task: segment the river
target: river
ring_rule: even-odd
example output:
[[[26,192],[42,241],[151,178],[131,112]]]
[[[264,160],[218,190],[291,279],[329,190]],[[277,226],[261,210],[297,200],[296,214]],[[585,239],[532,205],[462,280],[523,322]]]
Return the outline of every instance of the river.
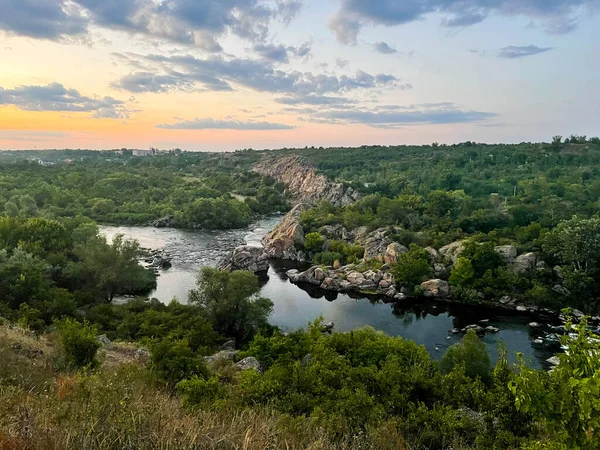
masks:
[[[268,272],[268,279],[263,282],[260,295],[271,299],[275,305],[269,321],[286,331],[291,331],[305,327],[320,316],[326,321],[334,321],[336,331],[348,331],[367,325],[393,336],[401,336],[423,344],[434,359],[439,359],[448,347],[459,340],[462,334],[452,335],[448,331],[453,328],[461,328],[482,320],[489,320],[489,325],[499,328],[500,332],[482,337],[494,361],[497,356],[497,346],[501,341],[508,351],[510,361],[516,361],[516,353],[521,352],[530,365],[537,368],[546,367],[544,361],[553,354],[533,343],[537,335],[526,325],[533,319],[489,308],[437,302],[408,300],[400,303],[388,303],[363,297],[353,298],[348,295],[322,291],[311,286],[298,286],[290,283],[285,274],[286,270],[293,267],[292,263],[273,262]],[[263,236],[275,226],[280,217],[269,217],[260,220],[247,229],[222,231],[190,231],[167,228],[101,226],[100,231],[110,239],[117,233],[139,240],[141,246],[151,249],[159,249],[172,260],[172,268],[161,271],[157,281],[157,289],[149,295],[167,303],[174,298],[186,303],[189,291],[195,287],[195,279],[200,268],[204,266],[214,266],[234,247],[245,243],[259,246]]]

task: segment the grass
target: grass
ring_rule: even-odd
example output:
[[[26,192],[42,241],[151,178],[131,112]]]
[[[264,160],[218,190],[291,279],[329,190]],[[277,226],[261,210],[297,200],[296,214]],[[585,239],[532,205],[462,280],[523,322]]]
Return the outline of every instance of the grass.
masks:
[[[155,382],[144,361],[134,358],[135,348],[132,344],[117,344],[101,353],[102,366],[94,372],[78,373],[58,370],[61,366],[61,357],[57,339],[53,335],[36,338],[19,329],[0,328],[0,449],[206,449],[224,450],[233,449],[255,450],[272,449],[409,449],[393,426],[385,423],[378,429],[356,436],[331,436],[311,418],[295,418],[279,413],[268,407],[243,408],[232,405],[204,410],[186,408],[178,397],[172,395]]]

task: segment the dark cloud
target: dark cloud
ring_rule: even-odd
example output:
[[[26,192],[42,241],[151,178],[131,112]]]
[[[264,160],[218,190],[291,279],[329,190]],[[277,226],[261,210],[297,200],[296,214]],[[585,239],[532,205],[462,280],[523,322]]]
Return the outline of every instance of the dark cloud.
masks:
[[[249,130],[289,130],[295,127],[283,124],[264,122],[245,122],[234,120],[217,120],[209,118],[196,118],[192,120],[184,120],[171,124],[164,124],[156,125],[157,128],[176,130],[195,130],[218,129]]]
[[[498,57],[512,59],[520,58],[534,55],[546,52],[553,49],[552,47],[538,47],[534,45],[530,45],[528,46],[509,46],[502,49],[498,55]]]
[[[19,35],[57,40],[70,36],[86,34],[91,24],[110,29],[151,36],[198,46],[208,51],[218,52],[222,49],[217,39],[229,33],[252,41],[265,41],[269,33],[269,27],[273,21],[289,22],[300,10],[302,3],[298,0],[138,0],[0,0],[0,30]]]
[[[366,25],[375,25],[394,26],[420,20],[433,13],[442,14],[446,16],[442,24],[449,27],[461,27],[468,26],[481,22],[490,15],[521,16],[538,19],[546,23],[546,31],[556,34],[570,32],[576,27],[578,11],[582,8],[598,6],[600,0],[401,0],[340,0],[341,8],[330,18],[329,26],[340,42],[347,44],[355,44],[361,28]]]
[[[394,54],[399,52],[394,48],[390,46],[386,42],[380,41],[381,42],[376,42],[373,46],[376,51],[383,54]]]
[[[249,59],[227,59],[215,56],[203,59],[192,56],[132,55],[132,54],[120,56],[121,61],[130,59],[154,68],[154,75],[161,77],[160,91],[180,90],[182,85],[186,88],[192,85],[199,84],[207,89],[226,90],[232,85],[238,85],[258,91],[291,95],[291,96],[337,94],[359,89],[369,89],[385,87],[398,87],[405,88],[410,85],[399,85],[396,76],[385,74],[374,75],[358,70],[354,76],[317,74],[311,72],[285,71],[277,69],[269,61]],[[141,83],[136,80],[148,78],[149,73],[137,71],[119,80],[115,85],[126,90],[133,86],[133,92],[156,92],[156,83]]]
[[[110,97],[89,97],[81,95],[77,90],[65,88],[62,84],[54,83],[45,86],[22,86],[12,89],[4,89],[0,87],[0,105],[13,105],[20,109],[30,111],[92,112],[92,117],[99,118],[121,118],[128,117],[128,112],[124,102]]]
[[[461,109],[458,105],[449,103],[417,105],[405,107],[400,107],[396,110],[393,106],[387,110],[383,107],[373,110],[357,108],[340,110],[336,109],[318,112],[310,116],[307,120],[322,123],[347,124],[362,124],[382,128],[396,128],[402,125],[441,124],[450,124],[479,122],[497,115],[492,113]]]

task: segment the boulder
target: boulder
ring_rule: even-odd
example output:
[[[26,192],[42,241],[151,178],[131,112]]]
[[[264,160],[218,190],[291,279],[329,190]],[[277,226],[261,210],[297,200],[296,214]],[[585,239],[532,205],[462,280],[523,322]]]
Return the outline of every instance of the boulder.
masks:
[[[441,298],[447,297],[450,293],[450,288],[448,282],[440,279],[434,279],[432,280],[426,281],[421,284],[421,287],[423,291],[423,295],[426,297]]]
[[[494,333],[498,333],[500,330],[499,328],[492,326],[487,326],[485,329],[486,332]]]
[[[323,281],[324,281],[327,275],[325,271],[320,267],[318,267],[314,270],[313,275],[314,279],[318,281],[320,285]]]
[[[262,372],[262,368],[259,362],[256,358],[252,357],[248,357],[241,360],[237,363],[235,365],[239,370],[243,371],[250,370],[254,370],[258,372]]]
[[[134,357],[137,359],[141,359],[150,358],[151,354],[150,351],[145,348],[138,348],[135,353]]]
[[[426,247],[425,246],[425,250],[428,254],[429,259],[430,263],[432,263],[436,261],[439,257],[440,255],[438,251],[434,248],[430,246]]]
[[[456,334],[460,333],[460,329],[456,328],[454,328],[450,331],[452,334]]]
[[[305,367],[306,366],[311,363],[313,359],[313,355],[309,353],[302,358],[301,362],[301,366]]]
[[[465,248],[467,241],[462,239],[461,241],[457,241],[447,245],[439,249],[439,254],[443,256],[447,260],[452,261],[453,264],[455,264],[461,255]]]
[[[448,269],[444,264],[440,263],[434,263],[434,275],[435,277],[440,279],[444,279],[448,278],[449,274],[449,270]]]
[[[226,360],[233,361],[238,352],[237,350],[222,350],[212,355],[204,357],[204,361],[208,364],[209,364],[217,360]]]
[[[383,261],[387,264],[395,264],[398,260],[399,256],[403,254],[408,252],[408,249],[404,246],[395,242],[391,242],[387,247],[383,256]]]
[[[512,270],[518,273],[522,273],[527,271],[532,270],[536,267],[537,263],[537,255],[533,252],[520,255],[512,262],[511,266]]]
[[[299,261],[304,261],[305,257],[304,253],[296,249],[296,245],[300,246],[304,244],[304,231],[299,221],[302,213],[310,207],[306,204],[300,203],[287,213],[279,224],[270,232],[264,237],[262,242],[265,255],[269,258],[294,260]]]
[[[572,312],[573,317],[578,321],[580,321],[585,318],[585,314],[579,310],[577,309],[573,309]]]
[[[100,343],[103,346],[107,348],[112,347],[113,344],[112,343],[108,337],[107,338],[106,334],[103,334],[96,337],[96,341]]]
[[[385,290],[389,289],[390,285],[389,281],[383,279],[383,280],[380,281],[378,286],[379,288],[380,289]]]
[[[550,364],[554,366],[558,366],[560,364],[560,360],[558,356],[555,356],[548,358],[546,361]]]
[[[361,272],[352,272],[347,275],[346,280],[349,283],[354,286],[358,286],[362,285],[365,281],[365,277],[364,276]]]
[[[291,269],[286,272],[286,274],[289,280],[293,283],[297,283],[299,279],[300,275],[300,272],[296,269]]]
[[[254,272],[263,272],[269,270],[269,262],[262,248],[253,246],[244,245],[235,248],[230,255],[223,260],[218,266],[219,269],[229,271],[242,270]]]
[[[516,307],[516,310],[519,312],[526,312],[528,311],[527,307],[520,305]]]
[[[477,333],[482,333],[486,330],[484,328],[478,325],[474,324],[470,325],[469,325],[461,330],[462,332],[466,332],[472,330],[473,330]]]
[[[510,305],[514,303],[515,301],[514,299],[508,296],[504,296],[498,301],[502,304],[505,305]]]
[[[334,322],[330,321],[325,323],[321,326],[321,331],[330,333],[332,332],[335,325]]]
[[[527,325],[531,328],[539,328],[540,326],[540,324],[536,322],[532,322]]]
[[[335,225],[328,225],[324,226],[319,229],[319,233],[324,236],[328,239],[335,240],[347,240],[349,236],[348,237],[348,232],[346,228],[340,224]]]
[[[236,346],[235,340],[230,340],[226,342],[219,348],[222,350],[235,350],[235,346]]]
[[[158,228],[173,227],[174,225],[174,217],[173,215],[170,215],[163,217],[150,222],[150,226],[152,226]]]
[[[386,253],[388,247],[391,243],[391,240],[388,236],[388,229],[382,228],[368,234],[363,245],[365,249],[364,256],[364,260],[371,260],[376,259],[384,263],[384,256]]]
[[[494,248],[495,252],[502,256],[505,263],[512,263],[515,259],[517,255],[517,248],[513,245],[501,245]]]

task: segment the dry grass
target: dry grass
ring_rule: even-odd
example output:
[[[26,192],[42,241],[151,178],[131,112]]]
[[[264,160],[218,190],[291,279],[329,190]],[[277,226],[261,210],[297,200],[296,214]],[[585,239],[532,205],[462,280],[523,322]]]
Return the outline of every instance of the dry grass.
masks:
[[[172,396],[153,382],[142,362],[135,357],[136,347],[129,344],[117,344],[105,350],[101,369],[93,373],[62,373],[56,370],[55,362],[59,353],[52,337],[37,338],[17,329],[0,328],[0,450],[27,449],[207,449],[221,450],[308,449],[314,450],[337,449],[408,449],[393,424],[385,424],[369,433],[335,439],[310,419],[292,418],[263,407],[249,409],[237,408],[222,408],[211,411],[192,411],[184,407],[179,398]]]

